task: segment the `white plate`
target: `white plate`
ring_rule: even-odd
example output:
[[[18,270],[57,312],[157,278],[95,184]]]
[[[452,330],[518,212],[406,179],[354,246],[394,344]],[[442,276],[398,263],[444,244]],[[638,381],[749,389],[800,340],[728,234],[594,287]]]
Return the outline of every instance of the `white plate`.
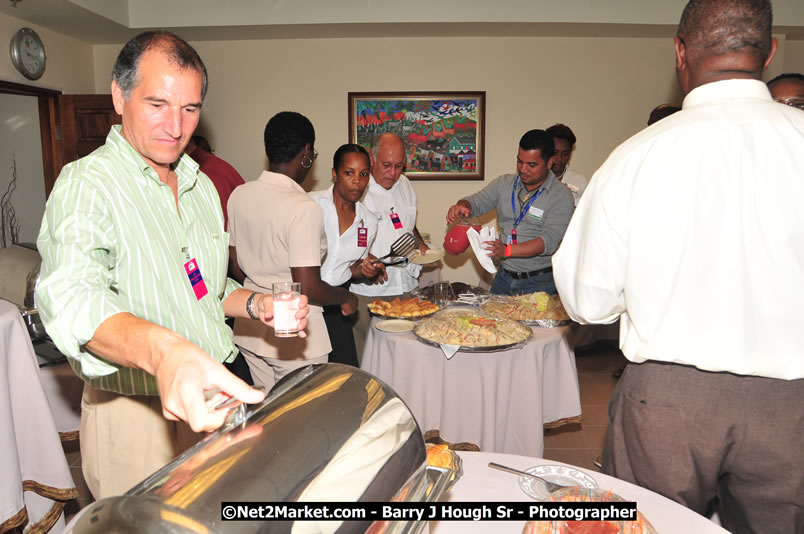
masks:
[[[377,322],[375,326],[379,330],[390,333],[400,333],[412,331],[416,323],[408,320],[396,319],[389,319]]]
[[[423,255],[417,251],[410,257],[410,261],[415,264],[419,264],[421,265],[433,263],[439,260],[443,257],[443,251],[438,249],[428,249]]]
[[[568,486],[579,486],[591,489],[598,489],[598,484],[594,478],[582,471],[576,468],[562,465],[541,465],[525,469],[526,472],[539,476],[550,482]],[[529,477],[519,476],[519,486],[522,491],[534,499],[540,501],[546,499],[549,494],[544,484],[537,479]]]

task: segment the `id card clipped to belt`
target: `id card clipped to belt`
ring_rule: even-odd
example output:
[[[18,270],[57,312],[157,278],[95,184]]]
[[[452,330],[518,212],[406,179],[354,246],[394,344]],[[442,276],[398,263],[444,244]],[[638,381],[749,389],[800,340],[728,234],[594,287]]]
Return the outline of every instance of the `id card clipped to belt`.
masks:
[[[208,292],[199,267],[195,258],[190,258],[187,248],[183,248],[183,252],[188,260],[184,265],[185,270],[197,300],[199,300],[205,296]]]

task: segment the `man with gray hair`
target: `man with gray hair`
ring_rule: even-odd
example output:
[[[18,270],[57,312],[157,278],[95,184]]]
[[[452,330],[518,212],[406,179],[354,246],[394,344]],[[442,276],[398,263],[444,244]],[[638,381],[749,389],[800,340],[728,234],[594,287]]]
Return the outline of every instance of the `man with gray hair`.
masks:
[[[684,9],[675,41],[675,67],[684,98],[681,110],[640,132],[618,147],[596,173],[554,259],[555,279],[565,308],[577,322],[607,324],[621,317],[620,346],[629,362],[610,401],[608,430],[603,453],[603,472],[647,487],[706,515],[719,502],[721,523],[734,533],[804,532],[804,456],[800,450],[804,428],[804,332],[800,324],[801,295],[804,284],[804,212],[799,205],[804,193],[804,114],[795,108],[775,104],[760,77],[771,61],[778,45],[771,35],[772,12],[769,0],[692,0]]]
[[[228,245],[220,203],[213,184],[183,152],[198,123],[207,84],[206,68],[195,50],[179,36],[164,32],[146,32],[135,37],[122,48],[114,68],[111,89],[115,109],[122,117],[122,125],[112,127],[102,148],[64,167],[49,198],[37,243],[43,262],[36,298],[45,327],[76,373],[85,381],[80,432],[83,474],[95,499],[121,494],[203,437],[199,432],[213,430],[223,423],[226,413],[207,406],[229,396],[244,402],[260,402],[264,395],[227,371],[223,364],[239,357],[224,316],[251,318],[272,325],[273,308],[271,296],[248,291],[226,276]],[[296,318],[303,319],[307,312],[305,305]]]
[[[405,233],[412,232],[416,238],[420,252],[424,253],[427,249],[416,226],[417,208],[417,196],[408,178],[403,174],[407,161],[405,146],[403,142],[395,133],[383,133],[373,140],[370,153],[371,165],[371,175],[363,204],[377,216],[378,224],[377,235],[369,253],[379,258],[388,254],[392,243]],[[422,266],[410,263],[386,267],[387,276],[374,283],[356,283],[351,285],[350,290],[357,295],[360,304],[354,329],[355,343],[359,360],[361,360],[370,320],[366,304],[378,297],[406,297],[418,284]]]

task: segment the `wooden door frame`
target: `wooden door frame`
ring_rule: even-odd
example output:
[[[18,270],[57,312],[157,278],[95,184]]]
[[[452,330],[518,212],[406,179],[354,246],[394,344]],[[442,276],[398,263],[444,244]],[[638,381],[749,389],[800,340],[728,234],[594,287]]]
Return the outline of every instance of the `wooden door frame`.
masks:
[[[63,92],[55,90],[0,80],[0,93],[27,96],[35,96],[38,100],[40,131],[43,164],[44,182],[46,199],[49,195],[57,177],[56,173],[63,165],[61,151],[58,146],[61,138],[58,121],[59,113],[59,97]]]

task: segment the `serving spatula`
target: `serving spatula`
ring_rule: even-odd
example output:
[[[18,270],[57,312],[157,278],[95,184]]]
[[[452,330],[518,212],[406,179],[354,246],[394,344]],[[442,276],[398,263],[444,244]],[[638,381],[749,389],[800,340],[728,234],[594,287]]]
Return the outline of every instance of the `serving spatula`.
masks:
[[[391,244],[390,253],[376,260],[387,266],[395,265],[406,262],[408,261],[408,257],[416,247],[416,239],[411,232],[407,232],[398,238]]]

